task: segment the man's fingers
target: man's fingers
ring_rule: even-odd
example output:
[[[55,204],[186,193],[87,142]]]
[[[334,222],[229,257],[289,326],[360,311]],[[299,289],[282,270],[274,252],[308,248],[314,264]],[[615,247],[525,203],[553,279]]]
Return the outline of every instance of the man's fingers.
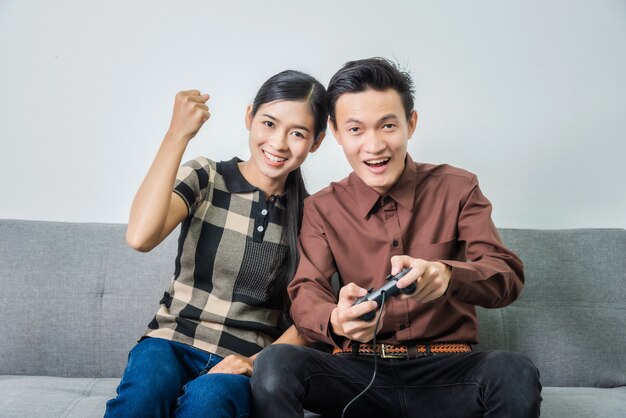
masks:
[[[358,286],[354,283],[350,283],[340,289],[339,296],[338,306],[346,308],[352,305],[356,299],[363,296],[367,294],[367,290]]]
[[[404,255],[394,256],[390,259],[391,265],[391,274],[396,274],[404,268],[411,267],[414,259],[408,256]]]
[[[376,302],[372,301],[367,301],[361,303],[357,305],[352,306],[345,311],[346,317],[352,319],[356,319],[363,315],[376,310],[378,307]]]

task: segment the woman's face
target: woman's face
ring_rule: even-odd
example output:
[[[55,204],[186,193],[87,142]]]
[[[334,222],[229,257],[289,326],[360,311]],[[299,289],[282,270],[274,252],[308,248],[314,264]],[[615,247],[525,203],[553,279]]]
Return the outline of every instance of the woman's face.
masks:
[[[261,105],[253,117],[250,105],[246,114],[246,126],[250,133],[249,140],[251,155],[249,162],[254,163],[249,167],[256,176],[260,175],[266,178],[260,181],[281,182],[283,187],[289,173],[301,166],[309,152],[314,152],[321,144],[323,133],[316,142],[314,136],[314,119],[307,102],[279,100]]]

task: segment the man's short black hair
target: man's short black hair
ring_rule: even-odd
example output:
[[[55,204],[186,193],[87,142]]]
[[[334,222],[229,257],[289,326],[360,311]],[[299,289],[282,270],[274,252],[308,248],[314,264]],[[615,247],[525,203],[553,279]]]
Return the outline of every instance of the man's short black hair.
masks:
[[[370,88],[379,91],[395,89],[401,97],[407,119],[414,109],[414,93],[413,82],[408,72],[400,70],[398,66],[385,58],[375,57],[371,58],[347,62],[331,79],[327,91],[328,114],[331,122],[335,127],[335,106],[338,99],[342,94],[362,92]]]

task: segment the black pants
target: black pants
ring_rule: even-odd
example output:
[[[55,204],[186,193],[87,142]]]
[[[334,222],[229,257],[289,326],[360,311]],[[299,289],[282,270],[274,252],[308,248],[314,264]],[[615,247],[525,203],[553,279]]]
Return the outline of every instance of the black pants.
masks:
[[[505,351],[434,355],[413,359],[378,359],[378,372],[372,387],[349,408],[345,416],[358,418],[375,417],[444,417],[449,418],[472,417],[539,417],[541,386],[537,369],[525,356]],[[374,367],[373,356],[334,355],[306,347],[283,345],[273,345],[263,350],[256,360],[251,384],[253,401],[252,417],[282,418],[303,417],[303,408],[327,417],[340,417],[344,406],[364,389],[371,379]]]

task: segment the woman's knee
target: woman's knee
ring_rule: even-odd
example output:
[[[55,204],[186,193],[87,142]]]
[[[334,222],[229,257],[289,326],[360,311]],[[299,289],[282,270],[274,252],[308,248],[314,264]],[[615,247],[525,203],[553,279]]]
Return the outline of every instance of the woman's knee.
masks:
[[[191,381],[183,387],[183,394],[178,400],[178,408],[175,414],[180,417],[193,416],[216,417],[226,416],[233,417],[247,416],[251,397],[250,390],[250,380],[247,376],[232,374],[211,373],[202,375]]]
[[[137,344],[130,352],[127,366],[120,384],[120,389],[137,392],[134,396],[176,398],[180,392],[182,386],[179,363],[168,341],[155,338],[148,338]]]

